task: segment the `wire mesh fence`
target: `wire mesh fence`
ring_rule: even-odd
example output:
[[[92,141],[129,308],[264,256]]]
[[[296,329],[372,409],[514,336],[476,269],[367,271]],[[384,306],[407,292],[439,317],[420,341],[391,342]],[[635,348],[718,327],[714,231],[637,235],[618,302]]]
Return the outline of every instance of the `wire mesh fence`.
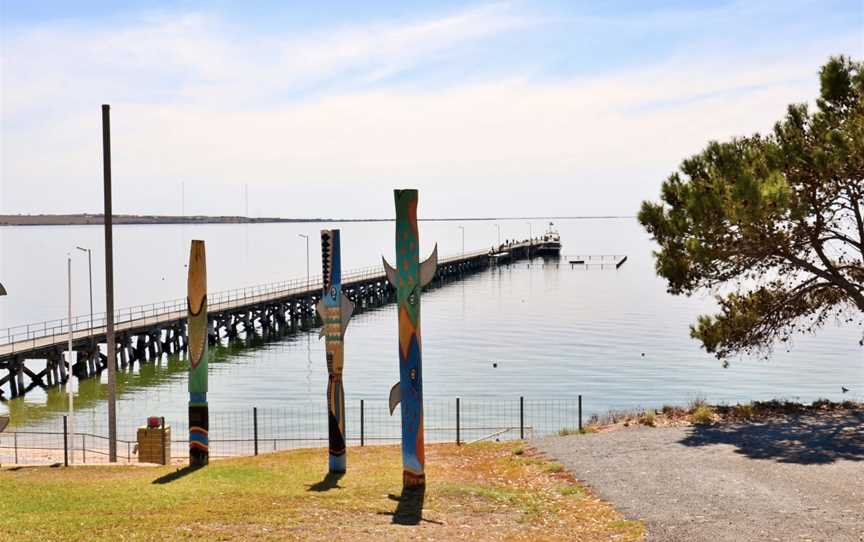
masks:
[[[521,397],[498,399],[436,399],[424,401],[424,426],[426,443],[470,443],[486,440],[516,440],[581,430],[583,422],[582,397],[569,399],[527,401]],[[325,402],[305,402],[279,408],[261,409],[254,407],[238,411],[213,411],[209,418],[209,444],[211,458],[246,456],[297,448],[326,447],[328,442],[328,425],[327,408]],[[16,429],[0,434],[0,464],[104,463],[108,461],[109,447],[107,428],[92,424],[78,429],[69,426],[64,417],[57,420],[57,428],[44,427],[40,430]],[[398,406],[391,416],[387,401],[357,399],[346,401],[346,440],[349,447],[401,443],[401,414]],[[171,428],[169,457],[174,461],[188,461],[188,419],[165,419],[165,425]],[[126,423],[118,428],[117,462],[139,462],[137,436],[138,426]]]

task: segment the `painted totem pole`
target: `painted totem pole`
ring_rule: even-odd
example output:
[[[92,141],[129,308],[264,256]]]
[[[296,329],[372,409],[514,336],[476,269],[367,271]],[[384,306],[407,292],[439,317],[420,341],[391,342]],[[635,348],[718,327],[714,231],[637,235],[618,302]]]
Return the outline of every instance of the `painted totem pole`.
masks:
[[[437,269],[437,244],[429,259],[419,264],[419,239],[417,221],[418,192],[414,189],[394,190],[396,213],[396,268],[391,267],[384,258],[384,268],[389,281],[397,291],[399,334],[399,359],[400,381],[390,389],[389,404],[391,416],[397,404],[401,403],[402,431],[403,487],[425,486],[425,458],[422,390],[422,370],[420,312],[421,289],[432,281]]]
[[[187,299],[188,315],[188,357],[190,364],[188,384],[189,392],[189,426],[190,466],[205,466],[209,459],[209,442],[208,438],[209,416],[207,399],[208,369],[207,357],[208,333],[206,267],[205,241],[193,240],[191,246],[188,274],[188,295]]]
[[[347,465],[345,434],[345,406],[342,379],[344,360],[344,336],[355,305],[342,293],[341,282],[341,266],[340,233],[338,229],[321,231],[321,241],[323,288],[322,297],[316,307],[323,324],[320,336],[325,338],[328,376],[327,401],[328,407],[329,445],[329,472],[334,473],[345,473]]]

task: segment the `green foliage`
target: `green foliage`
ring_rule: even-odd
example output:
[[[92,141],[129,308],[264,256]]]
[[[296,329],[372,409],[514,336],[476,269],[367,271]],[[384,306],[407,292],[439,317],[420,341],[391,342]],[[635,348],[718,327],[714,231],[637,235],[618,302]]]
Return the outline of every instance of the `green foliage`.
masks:
[[[548,473],[559,473],[565,471],[564,466],[559,463],[553,462],[548,462],[544,468],[544,471]]]
[[[720,313],[701,316],[690,331],[706,350],[723,359],[742,353],[769,351],[777,341],[787,342],[795,333],[816,331],[831,317],[853,321],[864,315],[864,88],[864,64],[842,56],[830,59],[820,72],[821,89],[815,113],[804,104],[792,105],[770,134],[709,143],[702,152],[687,159],[662,185],[660,202],[643,202],[638,219],[661,248],[655,253],[657,273],[667,280],[669,293],[689,295],[704,290],[715,292]]]
[[[694,424],[708,424],[712,422],[713,418],[713,413],[710,407],[706,405],[699,405],[691,414],[692,420]]]

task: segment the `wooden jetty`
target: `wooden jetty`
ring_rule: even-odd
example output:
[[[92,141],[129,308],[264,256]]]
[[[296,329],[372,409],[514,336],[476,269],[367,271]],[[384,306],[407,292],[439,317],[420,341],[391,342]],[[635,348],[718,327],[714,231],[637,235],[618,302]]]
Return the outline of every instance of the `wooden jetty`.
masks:
[[[63,384],[70,375],[82,379],[96,376],[107,368],[105,314],[94,316],[92,329],[90,315],[0,329],[0,398],[4,398],[5,386],[10,397],[20,396],[37,387],[45,389]],[[315,306],[321,296],[322,278],[318,276],[308,279],[299,279],[208,294],[208,333],[210,342],[243,338],[250,344],[255,335],[273,336],[316,323]],[[136,364],[156,360],[164,354],[185,351],[187,347],[186,327],[187,311],[186,298],[123,309],[115,311],[116,367],[129,370]],[[486,250],[471,252],[440,260],[432,287],[493,266],[549,253],[551,249],[540,239],[508,243]],[[342,289],[359,311],[391,302],[394,294],[381,265],[343,273]],[[64,359],[70,326],[72,330],[74,357],[71,368]]]

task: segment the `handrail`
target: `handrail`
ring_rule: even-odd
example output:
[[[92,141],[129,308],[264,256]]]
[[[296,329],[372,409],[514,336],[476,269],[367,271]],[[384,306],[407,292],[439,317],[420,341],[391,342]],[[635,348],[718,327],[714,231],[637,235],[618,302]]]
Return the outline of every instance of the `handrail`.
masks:
[[[64,337],[69,334],[70,328],[75,339],[89,336],[93,331],[106,327],[106,312],[93,314],[92,325],[90,314],[74,316],[71,320],[67,318],[48,320],[32,324],[21,325],[0,329],[0,346],[12,345],[31,340],[34,348],[37,341],[42,339]],[[208,294],[208,305],[211,310],[221,310],[219,306],[237,302],[240,306],[268,297],[278,298],[305,292],[313,293],[322,289],[323,279],[320,274],[312,276],[231,289]],[[162,320],[177,312],[177,319],[185,318],[187,309],[185,297],[148,304],[121,308],[115,311],[115,328],[121,329],[143,323],[150,319]],[[342,275],[343,284],[362,282],[377,277],[386,277],[382,266],[376,265],[349,270]],[[439,266],[470,259],[489,254],[489,250],[477,250],[439,260]]]

